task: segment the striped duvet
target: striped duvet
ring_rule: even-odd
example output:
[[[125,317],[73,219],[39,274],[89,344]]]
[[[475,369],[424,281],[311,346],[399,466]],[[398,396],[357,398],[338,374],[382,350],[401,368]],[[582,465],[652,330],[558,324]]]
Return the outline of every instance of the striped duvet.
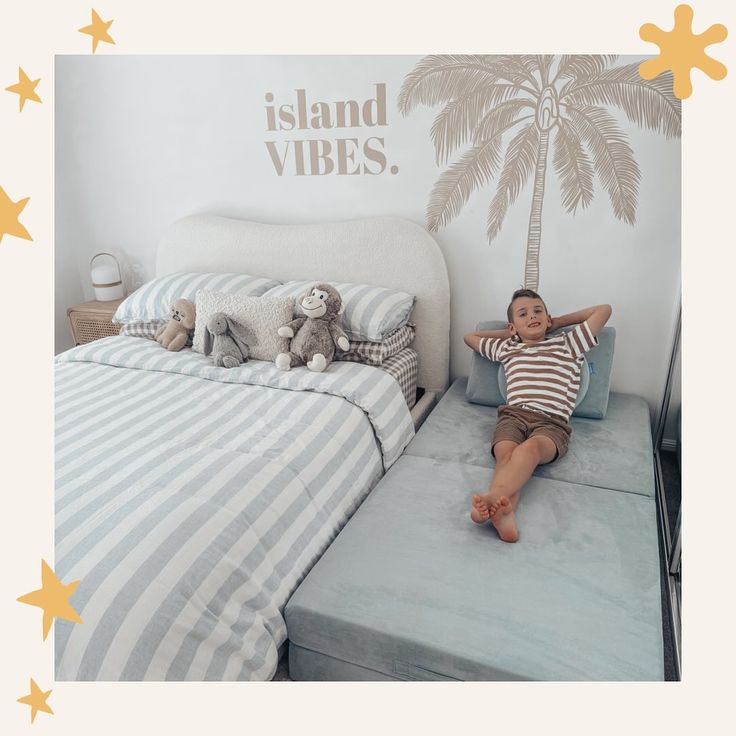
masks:
[[[320,375],[301,368],[284,373],[268,362],[253,361],[233,370],[213,367],[209,359],[188,350],[171,354],[152,342],[119,335],[76,348],[56,358],[56,574],[66,582],[82,580],[71,600],[85,623],[56,622],[56,680],[260,680],[272,678],[287,634],[281,611],[292,592],[385,470],[397,459],[414,432],[407,406],[396,381],[379,368],[341,361]]]

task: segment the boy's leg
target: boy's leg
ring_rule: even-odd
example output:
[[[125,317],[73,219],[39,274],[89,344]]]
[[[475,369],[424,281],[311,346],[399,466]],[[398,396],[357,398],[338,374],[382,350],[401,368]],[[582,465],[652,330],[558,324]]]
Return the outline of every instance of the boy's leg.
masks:
[[[491,451],[496,461],[496,471],[509,460],[514,449],[527,439],[528,425],[507,406],[501,406],[498,410],[497,420],[491,444]],[[481,495],[477,494],[473,495],[473,508],[471,512],[471,519],[477,523],[484,523],[490,520],[490,509],[485,499],[488,493]]]
[[[509,440],[500,440],[493,445],[492,450],[494,456],[496,460],[496,473],[498,468],[509,461],[515,448],[519,446],[519,443]],[[480,494],[473,495],[472,504],[471,519],[477,523],[484,523],[490,521],[490,510],[484,499],[487,494],[479,495]]]
[[[553,461],[557,454],[557,447],[551,438],[541,435],[536,435],[526,440],[514,448],[508,461],[497,466],[488,491],[482,498],[490,505],[497,504],[501,498],[505,497],[512,501],[532,475],[537,466]]]
[[[519,491],[532,475],[537,466],[552,461],[557,454],[557,447],[549,437],[538,435],[526,440],[512,449],[510,456],[504,462],[498,463],[488,492],[480,498],[488,509],[490,519],[503,541],[516,542],[519,536],[514,513],[520,497]]]

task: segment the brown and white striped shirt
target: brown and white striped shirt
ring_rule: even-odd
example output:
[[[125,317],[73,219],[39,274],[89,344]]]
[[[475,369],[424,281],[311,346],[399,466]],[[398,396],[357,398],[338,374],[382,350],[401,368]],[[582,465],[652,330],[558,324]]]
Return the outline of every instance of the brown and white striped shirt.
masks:
[[[517,335],[509,338],[481,338],[479,346],[480,354],[492,361],[498,361],[503,365],[507,384],[507,404],[542,412],[568,421],[572,412],[580,386],[583,355],[598,344],[597,338],[593,335],[586,321],[568,331],[532,345],[524,344]]]

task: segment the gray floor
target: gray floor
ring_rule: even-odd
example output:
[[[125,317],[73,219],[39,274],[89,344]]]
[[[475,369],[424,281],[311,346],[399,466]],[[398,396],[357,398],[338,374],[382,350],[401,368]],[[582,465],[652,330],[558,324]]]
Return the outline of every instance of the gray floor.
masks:
[[[286,653],[281,660],[278,667],[277,671],[272,681],[291,681],[289,676],[288,667],[288,649]]]

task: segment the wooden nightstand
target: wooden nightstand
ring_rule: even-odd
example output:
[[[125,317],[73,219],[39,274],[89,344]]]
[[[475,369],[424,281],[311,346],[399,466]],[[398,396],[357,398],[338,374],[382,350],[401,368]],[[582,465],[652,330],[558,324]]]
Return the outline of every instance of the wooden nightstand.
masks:
[[[67,313],[69,319],[72,334],[75,345],[86,343],[108,336],[117,335],[120,330],[120,325],[112,324],[112,318],[122,299],[111,301],[90,301],[68,308]]]

